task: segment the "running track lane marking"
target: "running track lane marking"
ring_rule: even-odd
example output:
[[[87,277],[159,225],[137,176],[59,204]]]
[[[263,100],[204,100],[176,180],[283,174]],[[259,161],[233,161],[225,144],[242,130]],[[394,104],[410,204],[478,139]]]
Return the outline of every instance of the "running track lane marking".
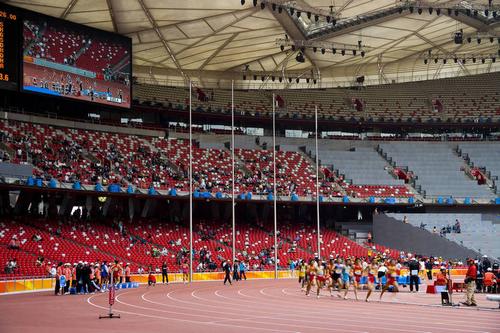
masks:
[[[263,316],[259,319],[269,319],[274,320],[279,319],[284,316],[288,316],[291,314],[280,314],[282,315],[267,316]],[[297,326],[295,325],[281,324],[273,323],[261,322],[257,322],[260,323],[270,325],[276,325]],[[232,299],[219,294],[219,290],[215,290],[215,295],[222,298],[232,300]],[[303,320],[291,319],[287,319],[283,318],[280,320],[283,320],[303,322]],[[344,330],[345,332],[366,333],[366,332],[355,331],[351,330]],[[337,324],[337,326],[341,326],[350,327],[355,326],[353,325]],[[210,305],[204,304],[204,306],[208,306],[213,307],[220,308],[220,306]],[[207,301],[208,300],[197,296],[197,298],[203,301]],[[260,310],[256,310],[262,312],[267,313],[270,311]],[[234,319],[235,321],[239,320],[244,321],[250,321],[248,320],[238,319]],[[168,297],[175,301],[177,300],[172,297]],[[313,328],[315,327],[308,326],[305,328]],[[325,328],[319,328],[321,329],[332,330]],[[182,302],[184,303],[188,303],[190,302]],[[302,317],[306,317],[304,314]],[[230,304],[235,304],[234,302]],[[300,327],[305,327],[304,325]],[[304,312],[299,312],[302,313]]]
[[[253,331],[258,330],[277,332],[299,333],[301,332],[295,331],[276,329],[272,329],[256,327],[245,326],[237,325],[233,325],[218,323],[203,322],[176,318],[151,315],[141,313],[122,310],[117,310],[116,312],[151,318],[176,321],[190,323],[204,326],[203,325],[207,324],[217,326],[236,328],[249,329]],[[87,303],[97,308],[108,310],[108,307],[102,307],[90,301],[98,295],[92,295],[87,299]],[[154,310],[154,309],[137,306],[118,301],[122,304],[128,306],[146,309],[147,310]],[[128,294],[129,293],[124,293],[120,295]]]
[[[274,325],[285,326],[291,326],[296,327],[298,326],[308,328],[316,328],[324,330],[332,330],[332,329],[321,327],[304,326],[298,325],[294,325],[281,323],[269,322],[265,322],[252,320],[240,319],[233,319],[236,321],[240,320],[240,321],[257,323],[266,325],[270,326]],[[274,315],[270,316],[263,317],[260,319],[266,319],[277,320],[284,315]],[[284,318],[280,320],[294,321],[303,323],[305,320],[289,319],[284,319]],[[216,290],[215,293],[217,296],[226,299],[231,299],[219,294],[220,290]],[[169,299],[176,301],[183,302],[176,299],[169,295],[175,291],[172,291],[167,294]],[[350,330],[344,329],[343,331],[348,332],[363,333],[357,330]],[[352,327],[356,325],[341,324],[337,324],[337,326]],[[208,305],[204,304],[204,306],[208,306],[215,307],[220,309],[220,306]],[[267,313],[270,311],[261,310],[261,312]],[[205,299],[198,297],[201,300],[207,301]],[[189,303],[188,301],[183,303]],[[306,317],[305,315],[301,317]],[[228,303],[223,303],[226,304]]]
[[[245,319],[245,320],[256,319],[264,319],[273,318],[275,317],[263,316],[252,316],[248,317],[248,316],[244,318],[234,319],[223,319],[215,321],[210,321],[210,323],[216,322],[220,322],[240,320]],[[146,296],[147,293],[144,293],[141,297],[144,301],[150,303],[165,306],[169,304],[154,301],[147,299]],[[215,311],[203,309],[198,310],[200,311],[214,313],[221,315],[220,314],[220,307],[218,306],[212,306],[210,307],[215,307],[219,309],[219,311]],[[182,309],[193,310],[193,307],[180,307],[172,305],[171,306],[178,309]],[[182,303],[196,304],[191,302],[186,302],[175,299],[172,297],[168,297],[172,300]],[[234,315],[236,316],[240,314],[226,313],[224,314],[229,315]],[[209,305],[203,304],[203,306],[211,306]],[[246,314],[249,311],[245,310],[244,310]],[[195,293],[193,291],[191,294]]]
[[[447,327],[452,326],[456,326],[463,327],[463,325],[457,324],[457,321],[443,320],[442,316],[438,318],[432,318],[433,314],[428,312],[420,311],[423,316],[431,317],[431,320],[439,320],[432,325],[444,325],[446,326],[440,329],[449,330],[456,331],[461,329],[452,329]],[[265,292],[266,289],[270,289],[267,287],[262,289],[258,292],[261,294],[276,299],[281,299],[276,297],[276,296]],[[407,320],[392,318],[391,321],[398,321],[403,323],[407,323]],[[404,304],[406,303],[386,302],[378,302],[385,304]],[[468,330],[467,332],[487,333],[482,331],[472,331]],[[294,296],[299,297],[303,299],[308,299],[304,296],[299,296],[294,295]],[[354,303],[354,299],[349,303],[343,303],[352,305]],[[328,299],[332,298],[330,296],[325,296],[322,298]],[[365,319],[367,315],[371,315],[371,312],[366,312]],[[461,321],[466,324],[471,322],[469,321]],[[246,296],[250,298],[260,299],[256,297]],[[353,312],[346,311],[346,314],[350,314]],[[496,326],[489,326],[489,328],[496,328]],[[359,315],[361,310],[356,310]],[[342,301],[335,298],[332,299],[338,301]],[[372,317],[373,319],[377,319],[379,317]],[[415,314],[415,311],[411,311],[412,314]],[[343,299],[342,302],[346,302]],[[343,318],[347,321],[348,319]],[[289,295],[293,295],[291,294],[287,293]],[[446,322],[448,324],[443,324]]]
[[[218,297],[228,298],[220,294],[220,292],[218,289],[217,294],[220,296]],[[265,293],[264,290],[261,290],[262,293],[266,295],[269,295]],[[242,290],[239,290],[239,294],[242,295],[245,295],[240,292],[242,291]],[[175,300],[177,300],[172,297],[170,297],[171,299]],[[194,290],[191,294],[193,295],[195,292]],[[251,297],[246,295],[244,296],[251,298]],[[143,293],[143,296],[147,294],[146,292],[144,295]],[[122,294],[122,295],[126,295],[124,294],[126,293]],[[197,297],[200,299],[203,299],[201,298]],[[172,290],[171,294],[173,292]],[[200,290],[195,290],[198,291]],[[228,290],[230,290],[229,288]],[[123,301],[122,303],[124,303]],[[164,305],[166,305],[165,303]]]
[[[442,317],[437,318],[433,318],[431,319],[436,320],[435,325],[443,325],[446,327],[442,327],[443,330],[460,331],[460,329],[453,329],[447,327],[451,326],[457,326],[462,327],[462,325],[457,325],[456,321],[446,321],[450,324],[444,325]],[[265,296],[270,296],[274,299],[278,299],[272,295],[263,292],[270,287],[265,287],[260,289],[259,293]],[[228,299],[233,300],[233,298],[226,297],[220,294],[220,290],[217,290],[216,293],[217,296]],[[390,319],[393,321],[398,321],[404,323],[408,322],[406,320],[398,319]],[[246,303],[250,303],[255,304],[262,306],[262,304],[256,302],[246,301]],[[352,311],[342,311],[347,315],[352,315]],[[483,333],[483,331],[471,331],[469,330],[465,332],[472,332]],[[249,298],[260,299],[260,298],[245,295]],[[426,311],[419,311],[426,315],[430,314]],[[399,304],[392,302],[383,302],[381,303],[394,304]],[[366,312],[368,316],[372,312]],[[311,314],[309,313],[307,317],[310,318]],[[240,295],[244,295],[243,294],[240,289]],[[373,319],[377,319],[379,317],[372,317]],[[400,329],[394,328],[392,330],[398,330]],[[399,327],[402,325],[393,325]],[[269,297],[267,297],[267,301],[269,301]],[[328,309],[332,309],[329,306]],[[302,299],[307,299],[306,297]],[[303,311],[299,313],[304,313]],[[464,323],[469,323],[468,321]],[[492,328],[496,328],[491,326],[490,326]],[[352,304],[354,303],[349,303]],[[387,328],[390,329],[392,328]],[[403,330],[406,331],[408,330]]]
[[[476,308],[454,307],[444,307],[438,304],[426,304],[401,301],[396,302],[392,301],[381,301],[376,299],[372,299],[369,303],[375,303],[393,305],[397,305],[401,304],[406,305],[412,305],[422,307],[430,307],[442,309],[444,311],[461,311],[459,310],[467,311],[498,312],[498,309],[494,308]],[[282,293],[298,298],[304,299],[304,296],[301,296],[301,294],[286,292],[286,290],[291,288],[283,288]],[[398,309],[399,312],[403,311],[403,312],[411,314],[415,314],[415,310],[404,310]],[[482,313],[475,313],[474,316],[474,320],[478,320],[477,316],[484,314]],[[321,294],[325,298],[330,298],[330,295]],[[482,319],[489,319],[492,317],[488,317]],[[465,323],[469,323],[469,321],[464,321]],[[332,299],[337,299],[336,297]],[[352,301],[354,300],[350,299]]]
[[[288,316],[302,317],[310,319],[311,315],[310,313],[306,314],[306,312],[300,311],[301,312],[294,311],[294,313],[290,313],[272,317],[269,319],[277,319],[281,317],[281,320],[295,321],[304,322],[304,320],[292,319],[288,319],[282,318],[283,316],[287,317]],[[321,330],[335,331],[339,329],[334,329],[323,327],[307,326],[307,328],[313,328]],[[340,323],[336,322],[335,325],[338,326],[351,327],[355,327],[358,325],[353,325]],[[232,300],[232,298],[227,297],[220,294],[219,293],[220,290],[216,290],[215,295],[219,297]],[[407,330],[403,330],[395,328],[386,328],[386,330],[400,331],[407,332]],[[247,301],[247,303],[257,304],[257,306],[262,306],[262,304],[255,302]],[[343,331],[357,332],[361,331],[345,330]],[[278,324],[281,325],[287,325],[285,324]],[[303,313],[305,315],[299,315]],[[322,315],[321,318],[325,318]],[[483,333],[482,331],[477,333]],[[255,298],[248,296],[246,297]],[[262,294],[262,289],[260,291]],[[422,331],[418,333],[423,333]],[[279,325],[274,323],[272,324]],[[355,320],[350,320],[353,321]],[[300,326],[303,327],[305,326]]]

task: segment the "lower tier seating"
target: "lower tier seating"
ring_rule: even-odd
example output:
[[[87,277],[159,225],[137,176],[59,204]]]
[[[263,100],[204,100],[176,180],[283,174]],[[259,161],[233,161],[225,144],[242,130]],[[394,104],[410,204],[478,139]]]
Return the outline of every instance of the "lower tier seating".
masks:
[[[178,272],[181,264],[189,258],[189,228],[182,225],[157,221],[105,222],[76,220],[60,221],[39,218],[26,220],[3,219],[0,223],[0,258],[5,266],[0,276],[46,276],[50,268],[60,262],[74,264],[82,261],[92,263],[117,260],[121,262],[130,264],[132,272],[136,272],[141,267],[145,269],[156,269],[166,262],[171,272]],[[221,261],[232,258],[232,234],[230,225],[214,221],[197,221],[194,227],[193,240],[194,259],[193,271],[221,270]],[[274,269],[274,238],[271,226],[264,223],[253,225],[238,222],[235,237],[236,259],[245,260],[251,270]],[[278,261],[280,268],[286,268],[291,260],[306,259],[313,258],[317,252],[316,227],[288,222],[278,226]],[[321,252],[323,257],[336,256],[365,256],[369,253],[367,248],[327,228],[321,228]],[[16,267],[7,269],[12,261],[16,262]],[[12,247],[13,242],[18,246]]]

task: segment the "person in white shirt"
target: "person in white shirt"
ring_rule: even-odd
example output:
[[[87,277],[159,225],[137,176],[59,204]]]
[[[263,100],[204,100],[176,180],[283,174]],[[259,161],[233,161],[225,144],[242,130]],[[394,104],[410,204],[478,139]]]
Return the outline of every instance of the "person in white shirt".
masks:
[[[204,270],[203,263],[200,262],[197,266],[196,270],[199,272],[203,271]]]
[[[382,288],[382,277],[384,277],[387,271],[387,267],[386,267],[384,262],[382,262],[378,269],[377,275],[379,288]]]

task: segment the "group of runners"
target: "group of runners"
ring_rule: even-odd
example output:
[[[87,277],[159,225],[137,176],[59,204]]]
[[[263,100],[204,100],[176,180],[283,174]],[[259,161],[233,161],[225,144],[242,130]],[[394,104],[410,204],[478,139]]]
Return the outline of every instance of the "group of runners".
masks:
[[[307,263],[302,260],[298,268],[299,272],[299,282],[308,297],[312,289],[316,287],[316,294],[319,299],[321,289],[327,288],[331,296],[334,296],[334,289],[338,290],[337,296],[346,300],[350,289],[352,287],[356,300],[358,300],[358,290],[363,280],[366,284],[368,291],[365,300],[367,303],[377,285],[381,288],[380,298],[392,286],[395,293],[399,291],[397,280],[400,274],[401,266],[394,259],[378,262],[374,260],[369,263],[359,258],[346,258],[348,259],[330,257],[328,262],[321,262],[318,258],[312,259]],[[386,277],[386,283],[382,286],[382,277]]]

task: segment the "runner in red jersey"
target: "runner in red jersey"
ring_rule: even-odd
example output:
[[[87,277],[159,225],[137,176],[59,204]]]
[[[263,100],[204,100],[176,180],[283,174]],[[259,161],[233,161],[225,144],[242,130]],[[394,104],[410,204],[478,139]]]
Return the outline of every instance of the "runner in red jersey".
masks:
[[[381,299],[383,294],[388,290],[390,286],[394,286],[394,292],[398,292],[399,291],[398,287],[397,278],[397,273],[396,262],[393,258],[389,263],[387,267],[388,269],[386,274],[387,282],[385,285],[382,289],[382,291],[380,295],[380,299]]]
[[[365,301],[368,302],[368,300],[374,289],[375,283],[375,278],[377,274],[378,268],[378,264],[374,261],[372,261],[370,265],[366,267],[365,272],[368,278],[367,281],[367,286],[368,290],[367,295]]]
[[[315,285],[316,281],[316,276],[317,264],[315,260],[313,259],[312,259],[309,264],[306,273],[308,276],[308,278],[306,290],[306,296],[309,296],[309,293],[312,286]]]
[[[363,276],[363,269],[360,258],[356,258],[353,267],[353,272],[354,280],[353,282],[354,292],[356,300],[358,300],[357,291],[360,285],[362,276]]]

